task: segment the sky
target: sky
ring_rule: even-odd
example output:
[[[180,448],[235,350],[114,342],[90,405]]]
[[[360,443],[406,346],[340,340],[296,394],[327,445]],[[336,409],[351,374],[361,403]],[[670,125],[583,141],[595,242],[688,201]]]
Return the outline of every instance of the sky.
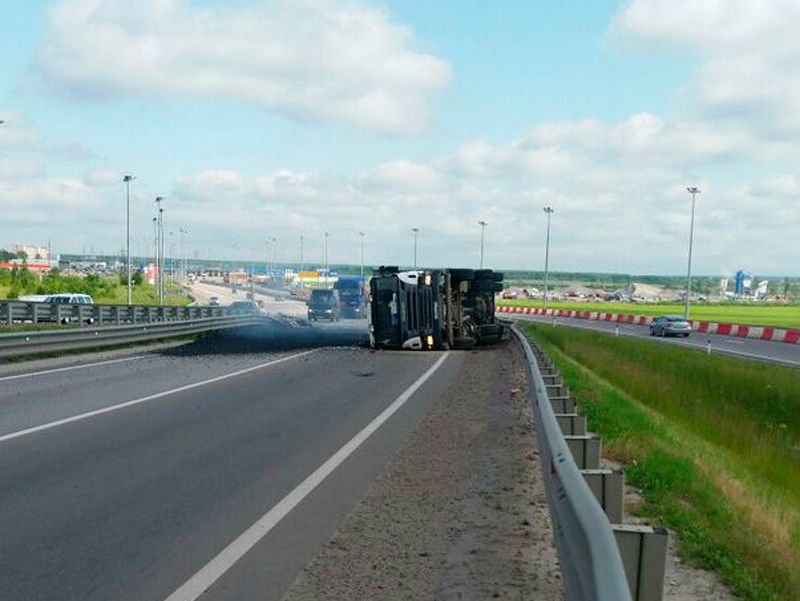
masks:
[[[332,263],[358,263],[363,231],[367,265],[412,263],[414,228],[419,228],[418,262],[431,266],[477,266],[480,256],[480,221],[486,221],[486,265],[501,269],[543,269],[547,205],[552,207],[550,267],[555,270],[678,275],[686,270],[691,202],[686,186],[698,186],[693,261],[695,273],[728,276],[740,268],[762,275],[800,275],[800,35],[800,4],[795,0],[640,0],[583,2],[445,0],[7,0],[0,29],[0,223],[0,248],[16,243],[48,244],[61,253],[116,252],[125,246],[125,173],[137,176],[131,186],[132,254],[141,255],[153,247],[154,197],[164,196],[165,226],[177,248],[181,228],[191,257],[264,261],[273,238],[277,261],[298,261],[301,235],[306,262],[322,261],[324,233],[329,232],[329,258]]]

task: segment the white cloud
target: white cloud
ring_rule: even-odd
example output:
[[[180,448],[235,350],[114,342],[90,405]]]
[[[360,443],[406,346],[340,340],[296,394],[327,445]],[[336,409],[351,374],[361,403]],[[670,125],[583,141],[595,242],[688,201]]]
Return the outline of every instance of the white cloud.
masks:
[[[231,99],[260,105],[294,119],[340,122],[379,132],[403,133],[421,130],[428,119],[430,96],[450,82],[451,66],[440,58],[411,49],[412,30],[391,20],[386,11],[354,0],[261,0],[250,7],[220,5],[212,8],[185,0],[61,0],[48,11],[47,22],[35,63],[36,74],[52,89],[80,97],[135,95],[158,97],[176,96]]]
[[[699,56],[701,64],[687,91],[693,111],[715,121],[733,121],[743,128],[751,128],[764,137],[779,139],[796,136],[800,131],[800,114],[796,108],[800,103],[800,38],[797,34],[797,25],[800,21],[800,4],[795,0],[772,0],[765,2],[746,0],[633,0],[617,16],[613,28],[615,33],[649,50],[658,47],[695,53]]]

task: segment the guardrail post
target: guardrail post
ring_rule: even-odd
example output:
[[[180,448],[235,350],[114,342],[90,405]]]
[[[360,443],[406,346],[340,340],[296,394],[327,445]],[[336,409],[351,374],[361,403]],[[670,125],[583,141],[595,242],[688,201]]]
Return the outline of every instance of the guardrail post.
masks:
[[[114,309],[114,317],[116,325],[120,325],[121,323],[121,308],[118,304]]]
[[[624,492],[624,476],[621,471],[608,469],[588,469],[582,471],[584,478],[608,517],[609,521],[613,524],[620,524],[623,520]]]
[[[579,469],[600,469],[601,445],[601,439],[593,434],[587,434],[585,435],[568,435],[564,437],[575,461]]]
[[[38,303],[32,303],[32,323],[37,324],[38,322],[38,314],[37,307]]]
[[[576,412],[574,413],[556,413],[555,417],[564,435],[583,435],[587,434],[587,424],[585,416]]]
[[[6,303],[5,302],[6,316],[6,321],[7,325],[11,326],[13,323],[13,304],[10,302]]]
[[[663,595],[668,535],[667,529],[633,525],[611,525],[621,554],[629,587],[633,601],[662,601]]]

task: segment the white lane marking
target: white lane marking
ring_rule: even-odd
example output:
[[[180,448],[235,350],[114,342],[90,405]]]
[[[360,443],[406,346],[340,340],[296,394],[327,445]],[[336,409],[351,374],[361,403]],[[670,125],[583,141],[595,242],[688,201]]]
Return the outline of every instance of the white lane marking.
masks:
[[[620,333],[626,336],[640,339],[649,340],[653,342],[691,348],[702,351],[706,350],[706,344],[695,342],[689,339],[682,340],[654,337],[635,329],[638,325],[631,328],[620,328]],[[800,366],[800,361],[796,361],[782,357],[737,351],[716,346],[712,346],[712,354],[727,355],[793,366]],[[559,322],[559,326],[572,327],[611,335],[614,331],[597,324],[584,324]],[[551,325],[550,321],[542,316],[513,316],[523,321],[531,321]],[[701,336],[705,333],[695,333],[695,337]],[[744,344],[744,340],[739,342]],[[722,342],[727,341],[723,338]]]
[[[93,367],[143,359],[149,355],[137,355],[135,356],[97,362],[49,369],[33,372],[4,376],[0,376],[0,381],[4,381],[31,377],[73,370]]]
[[[19,438],[35,433],[47,430],[100,415],[116,411],[147,402],[235,377],[278,364],[316,352],[318,349],[311,350],[302,352],[219,376],[139,398],[91,411],[6,434],[0,436],[0,443]]]
[[[382,412],[288,494],[168,597],[165,601],[195,601],[266,535],[308,495],[319,485],[406,402],[438,369],[450,354],[446,351],[428,370]]]

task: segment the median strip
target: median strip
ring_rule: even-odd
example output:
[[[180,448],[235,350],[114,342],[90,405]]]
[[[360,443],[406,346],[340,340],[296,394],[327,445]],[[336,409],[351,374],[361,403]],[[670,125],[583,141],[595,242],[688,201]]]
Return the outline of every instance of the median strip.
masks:
[[[227,374],[176,388],[166,391],[127,401],[114,405],[39,425],[3,435],[0,435],[0,443],[20,438],[32,434],[52,429],[64,425],[120,410],[182,392],[194,389],[249,373],[294,359],[309,355],[319,350],[313,349],[308,351],[301,352]]]

